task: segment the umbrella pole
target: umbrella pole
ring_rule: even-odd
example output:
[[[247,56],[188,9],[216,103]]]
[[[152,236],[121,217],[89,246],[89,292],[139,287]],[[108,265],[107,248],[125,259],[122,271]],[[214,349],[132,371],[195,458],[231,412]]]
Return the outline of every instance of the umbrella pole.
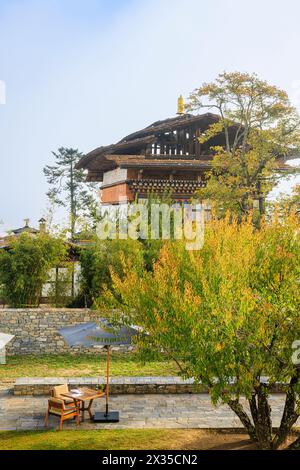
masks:
[[[114,423],[119,422],[119,412],[117,411],[110,411],[109,413],[109,385],[110,363],[110,359],[111,347],[110,345],[106,345],[107,353],[106,375],[106,389],[105,393],[106,405],[105,412],[96,412],[94,416],[94,422],[105,423]]]
[[[106,377],[106,411],[105,416],[108,416],[109,396],[109,378],[110,360],[110,346],[107,346],[107,360]]]

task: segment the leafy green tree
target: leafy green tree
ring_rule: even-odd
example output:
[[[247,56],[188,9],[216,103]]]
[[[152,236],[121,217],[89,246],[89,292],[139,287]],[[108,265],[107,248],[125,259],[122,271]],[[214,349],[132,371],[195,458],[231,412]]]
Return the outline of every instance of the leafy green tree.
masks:
[[[143,247],[139,241],[130,239],[126,240],[105,240],[95,239],[91,245],[83,249],[80,256],[81,270],[81,292],[80,297],[84,297],[84,303],[89,306],[93,305],[96,299],[100,297],[106,289],[112,289],[111,270],[112,268],[121,278],[124,274],[124,260],[130,259],[139,273],[144,264]]]
[[[142,349],[165,354],[175,360],[183,377],[192,378],[207,386],[214,404],[226,403],[239,418],[252,440],[263,449],[276,449],[283,445],[300,414],[300,366],[295,357],[293,346],[300,337],[300,291],[299,287],[300,269],[300,240],[299,219],[292,213],[283,218],[276,217],[267,223],[263,220],[260,230],[255,229],[250,216],[240,222],[227,216],[223,219],[211,221],[206,227],[204,247],[200,250],[188,251],[182,241],[165,243],[152,272],[138,272],[132,263],[128,262],[126,276],[121,277],[116,273],[112,274],[114,291],[118,294],[106,292],[106,305],[123,312],[122,322],[138,325],[147,333],[138,338],[138,346]],[[286,399],[280,427],[275,430],[272,425],[270,393],[278,382],[283,383]],[[300,443],[299,439],[293,445],[295,449]]]
[[[90,183],[88,187],[85,181],[86,176],[83,170],[76,169],[76,164],[83,155],[77,149],[60,147],[57,152],[51,152],[55,158],[55,164],[45,166],[43,170],[51,189],[46,193],[51,202],[55,205],[68,208],[70,219],[70,225],[71,239],[74,239],[76,224],[81,215],[88,221],[94,221],[96,217],[97,202],[95,195],[96,188],[95,184]]]
[[[256,74],[240,73],[236,72],[228,73],[223,72],[214,82],[204,84],[190,95],[187,109],[194,111],[206,109],[216,110],[220,117],[219,122],[210,126],[200,139],[200,143],[208,142],[223,131],[224,135],[224,146],[211,146],[215,153],[211,171],[208,175],[207,187],[199,191],[200,197],[211,201],[220,214],[225,214],[228,208],[241,216],[249,213],[254,208],[258,211],[258,216],[264,212],[264,201],[266,195],[276,183],[276,170],[281,157],[293,154],[299,146],[299,116],[291,104],[286,93],[282,90],[258,78]]]
[[[13,307],[30,306],[38,306],[41,298],[43,285],[48,281],[49,273],[50,269],[54,267],[65,259],[66,255],[66,249],[65,245],[61,239],[54,238],[47,234],[41,234],[34,236],[24,233],[13,242],[9,251],[0,250],[0,295],[4,302]]]

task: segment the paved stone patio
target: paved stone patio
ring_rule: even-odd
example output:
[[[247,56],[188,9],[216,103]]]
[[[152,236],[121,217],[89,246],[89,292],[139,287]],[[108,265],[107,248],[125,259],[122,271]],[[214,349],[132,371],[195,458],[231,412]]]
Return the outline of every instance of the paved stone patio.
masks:
[[[98,424],[90,422],[86,412],[86,421],[80,424],[80,429],[139,428],[235,428],[242,427],[239,421],[227,406],[213,407],[207,394],[186,394],[176,395],[168,394],[160,395],[115,395],[110,398],[111,410],[120,410],[120,422],[116,424]],[[31,396],[18,397],[11,394],[11,390],[0,390],[0,430],[32,430],[44,429],[44,418],[47,405],[47,397]],[[284,395],[277,394],[271,397],[271,403],[274,426],[278,425],[284,402]],[[104,399],[95,400],[93,410],[104,410]],[[71,421],[64,422],[64,429],[76,429],[75,422]],[[54,417],[50,417],[50,428],[57,428],[58,420]]]

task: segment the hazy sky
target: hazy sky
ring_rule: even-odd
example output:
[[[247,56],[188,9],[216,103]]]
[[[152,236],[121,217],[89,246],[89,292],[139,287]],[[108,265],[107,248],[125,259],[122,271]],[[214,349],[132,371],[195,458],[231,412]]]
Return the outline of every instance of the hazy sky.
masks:
[[[177,96],[181,93],[185,96],[204,81],[212,80],[223,70],[257,72],[262,78],[287,90],[296,105],[300,107],[300,64],[299,57],[300,35],[300,0],[253,0],[249,2],[236,0],[0,0],[0,80],[6,84],[6,104],[0,104],[0,222],[0,231],[21,226],[25,217],[29,217],[33,226],[45,214],[47,203],[45,195],[47,187],[42,171],[43,166],[52,162],[51,151],[61,146],[71,146],[86,152],[100,145],[112,143],[129,133],[145,126],[156,120],[175,116]]]

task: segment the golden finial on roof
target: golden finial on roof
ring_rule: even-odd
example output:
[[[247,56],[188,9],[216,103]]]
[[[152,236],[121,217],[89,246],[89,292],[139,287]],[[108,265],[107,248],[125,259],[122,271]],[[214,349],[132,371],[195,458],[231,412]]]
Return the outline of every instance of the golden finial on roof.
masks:
[[[185,113],[185,109],[184,100],[181,94],[178,99],[178,103],[177,114],[180,115],[184,114]]]

